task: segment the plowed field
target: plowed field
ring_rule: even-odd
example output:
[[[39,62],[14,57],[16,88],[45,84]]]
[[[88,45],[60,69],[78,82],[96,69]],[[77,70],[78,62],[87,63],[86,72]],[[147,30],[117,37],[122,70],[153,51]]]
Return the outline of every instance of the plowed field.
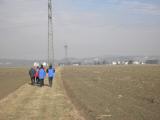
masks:
[[[62,72],[62,79],[67,92],[70,97],[72,101],[85,117],[89,120],[160,120],[160,66],[152,65],[144,65],[136,66],[130,65],[132,66],[103,66],[95,67],[91,66],[85,67],[65,67]]]

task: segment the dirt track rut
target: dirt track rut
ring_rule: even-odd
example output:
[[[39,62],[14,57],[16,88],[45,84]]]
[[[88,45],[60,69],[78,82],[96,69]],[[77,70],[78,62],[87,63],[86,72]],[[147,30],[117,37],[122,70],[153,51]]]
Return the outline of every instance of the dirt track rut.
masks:
[[[48,82],[49,81],[45,80],[45,86],[41,88],[37,86],[32,86],[28,84],[22,85],[19,89],[12,93],[8,96],[0,101],[0,120],[83,120],[84,118],[79,115],[75,108],[70,101],[65,92],[61,83],[60,76],[60,70],[57,71],[56,77],[53,83],[53,87],[51,88],[47,86]]]

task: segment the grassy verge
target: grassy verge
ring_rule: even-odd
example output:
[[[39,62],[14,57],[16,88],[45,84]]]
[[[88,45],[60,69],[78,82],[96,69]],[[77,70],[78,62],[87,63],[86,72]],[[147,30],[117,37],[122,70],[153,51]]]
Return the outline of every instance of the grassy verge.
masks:
[[[63,82],[68,94],[73,102],[87,119],[88,120],[136,120],[159,120],[160,118],[159,112],[160,110],[160,70],[160,66],[150,65],[146,66],[108,66],[90,67],[92,66],[84,67],[65,67],[62,72],[62,78]]]

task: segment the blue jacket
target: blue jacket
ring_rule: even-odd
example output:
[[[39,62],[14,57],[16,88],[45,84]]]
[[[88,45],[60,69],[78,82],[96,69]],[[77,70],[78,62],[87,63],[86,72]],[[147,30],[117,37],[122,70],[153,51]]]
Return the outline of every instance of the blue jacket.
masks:
[[[39,71],[39,79],[44,79],[46,75],[46,73],[44,69],[42,67]]]
[[[48,77],[54,77],[55,71],[53,68],[49,68],[48,71]]]

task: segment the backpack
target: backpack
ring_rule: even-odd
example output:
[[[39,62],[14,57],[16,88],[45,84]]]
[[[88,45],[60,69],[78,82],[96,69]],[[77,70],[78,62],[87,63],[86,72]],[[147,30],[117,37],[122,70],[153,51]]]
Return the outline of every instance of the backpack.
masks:
[[[34,77],[35,73],[35,71],[32,67],[29,72],[30,76],[33,77]]]
[[[55,70],[52,68],[53,69],[48,69],[48,75],[49,77],[53,77],[54,75]]]

